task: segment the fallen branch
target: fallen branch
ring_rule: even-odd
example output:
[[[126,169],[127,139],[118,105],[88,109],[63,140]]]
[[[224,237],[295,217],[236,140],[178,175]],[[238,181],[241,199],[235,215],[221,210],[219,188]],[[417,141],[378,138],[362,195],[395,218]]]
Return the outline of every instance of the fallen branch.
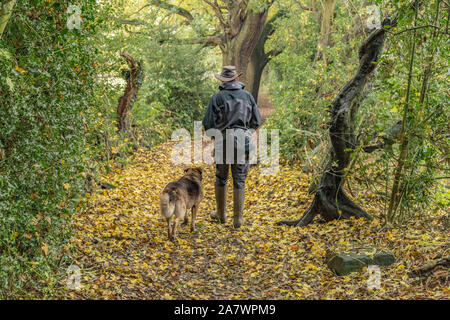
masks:
[[[397,32],[393,32],[389,30],[385,30],[389,33],[395,36],[396,36],[409,31],[412,31],[425,28],[432,28],[438,30],[438,32],[444,34],[448,35],[449,33],[440,29],[439,27],[434,25],[429,24],[427,25],[418,26],[410,28]]]
[[[410,272],[410,277],[426,277],[430,276],[437,267],[441,266],[446,268],[450,268],[450,256],[448,256],[431,262],[417,269]]]

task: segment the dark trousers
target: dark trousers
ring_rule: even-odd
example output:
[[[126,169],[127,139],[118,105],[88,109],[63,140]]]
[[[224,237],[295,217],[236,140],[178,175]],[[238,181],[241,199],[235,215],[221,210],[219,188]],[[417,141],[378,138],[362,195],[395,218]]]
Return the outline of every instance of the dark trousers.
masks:
[[[249,159],[249,150],[245,150],[242,161],[238,161],[238,152],[235,146],[233,151],[233,155],[234,161],[227,161],[227,154],[226,149],[227,143],[225,137],[222,142],[219,142],[216,146],[218,149],[223,151],[219,154],[215,154],[216,165],[216,179],[215,184],[218,186],[226,186],[229,176],[229,169],[230,165],[232,174],[234,188],[239,189],[243,189],[245,185],[245,180],[247,176],[248,172],[250,168]],[[220,158],[221,163],[217,163]]]
[[[229,167],[231,166],[232,175],[234,188],[239,189],[243,189],[245,185],[245,180],[249,170],[251,164],[245,163],[247,164],[227,164],[216,164],[216,179],[215,184],[218,186],[226,186],[228,180],[229,174]]]

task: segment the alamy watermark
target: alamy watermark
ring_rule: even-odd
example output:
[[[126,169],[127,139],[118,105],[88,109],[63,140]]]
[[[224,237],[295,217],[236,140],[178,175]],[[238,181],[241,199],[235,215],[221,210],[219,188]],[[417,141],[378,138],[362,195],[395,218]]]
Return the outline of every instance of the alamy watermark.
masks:
[[[367,29],[371,31],[377,29],[381,28],[381,12],[379,7],[375,5],[371,5],[367,7],[366,11],[369,16],[367,20],[366,21],[366,25]]]
[[[68,289],[75,290],[80,290],[81,286],[81,270],[79,266],[75,265],[71,265],[67,268],[66,272],[68,276],[66,281],[66,285]]]
[[[367,282],[367,289],[376,289],[376,290],[380,289],[381,285],[381,274],[380,267],[377,265],[369,265],[367,268],[368,277]]]
[[[268,175],[277,174],[279,167],[279,129],[274,129],[270,130],[270,153],[269,150],[268,140],[269,132],[265,129],[260,129],[257,133],[255,130],[233,129],[227,129],[222,132],[217,129],[208,129],[203,134],[201,121],[194,121],[194,138],[192,143],[192,137],[189,131],[183,128],[175,130],[172,134],[171,140],[178,142],[174,147],[172,151],[171,158],[173,163],[186,165],[199,164],[245,164],[243,163],[255,164],[259,161],[262,165],[261,170],[261,175]],[[194,150],[192,156],[192,144]]]
[[[82,21],[81,14],[81,8],[75,5],[69,5],[68,9],[67,10],[68,16],[69,14],[67,21],[67,28],[70,30],[76,29],[80,30],[81,28]]]

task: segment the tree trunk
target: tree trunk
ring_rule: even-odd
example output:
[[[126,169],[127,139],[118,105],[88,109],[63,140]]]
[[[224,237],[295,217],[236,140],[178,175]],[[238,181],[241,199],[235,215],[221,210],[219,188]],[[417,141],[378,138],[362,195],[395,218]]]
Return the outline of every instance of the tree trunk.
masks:
[[[2,36],[5,28],[10,17],[12,13],[13,8],[15,4],[16,0],[10,0],[5,3],[4,2],[2,9],[0,9],[0,37]]]
[[[249,93],[250,91],[257,102],[259,91],[261,78],[265,67],[271,58],[281,53],[281,49],[273,50],[266,53],[265,48],[265,44],[269,37],[269,36],[273,34],[275,30],[274,22],[279,18],[285,16],[286,12],[280,9],[272,18],[265,23],[263,30],[259,39],[253,51],[247,71],[247,82],[251,83]]]
[[[299,220],[289,221],[282,221],[277,224],[304,226],[309,224],[318,213],[327,221],[352,217],[371,219],[371,217],[348,197],[343,190],[343,184],[346,173],[346,169],[350,162],[352,152],[356,146],[356,140],[354,132],[354,120],[359,105],[358,98],[361,94],[371,74],[374,70],[383,47],[385,36],[385,29],[378,29],[371,34],[362,44],[359,50],[360,64],[355,76],[349,81],[339,93],[332,103],[331,108],[331,120],[329,124],[329,134],[332,146],[330,149],[330,160],[322,176],[313,201],[310,206]]]
[[[258,12],[254,11],[248,1],[224,1],[224,4],[219,5],[217,1],[205,1],[218,20],[219,27],[214,34],[205,37],[190,39],[185,39],[179,43],[203,44],[205,46],[219,46],[222,53],[222,65],[234,65],[241,75],[239,79],[246,85],[246,89],[253,94],[256,100],[259,87],[259,83],[262,71],[267,61],[263,65],[251,63],[251,58],[254,50],[263,33],[269,9],[273,3],[269,1],[265,2],[266,7],[262,11]],[[183,17],[188,24],[192,24],[194,17],[186,10],[180,7],[161,0],[151,0],[152,5],[162,8],[179,15]],[[144,25],[147,23],[137,20],[121,20],[123,24]],[[228,10],[225,16],[222,10]]]
[[[257,103],[258,98],[261,79],[263,71],[265,67],[269,60],[264,54],[262,56],[254,51],[247,70],[247,78],[250,80],[246,81],[250,84],[247,89],[253,96]]]
[[[318,42],[317,51],[315,58],[315,61],[321,60],[323,59],[326,63],[326,58],[323,52],[324,49],[331,46],[330,36],[331,34],[332,23],[334,11],[336,0],[323,0],[322,3],[321,17],[320,22],[321,26],[320,31],[320,37]]]
[[[124,59],[125,58],[130,68],[130,70],[126,72],[127,85],[125,89],[124,95],[120,97],[117,109],[118,125],[118,129],[120,133],[129,128],[129,123],[128,118],[129,112],[137,96],[140,87],[142,83],[143,74],[142,71],[142,62],[137,63],[131,56],[123,52],[121,55]]]
[[[243,73],[240,77],[240,81],[246,84],[247,91],[252,92],[255,84],[253,72],[249,70],[250,61],[254,50],[262,34],[268,11],[266,11],[259,13],[249,10],[246,16],[237,35],[234,37],[225,41],[225,43],[220,46],[222,51],[223,65],[234,65],[239,73]]]

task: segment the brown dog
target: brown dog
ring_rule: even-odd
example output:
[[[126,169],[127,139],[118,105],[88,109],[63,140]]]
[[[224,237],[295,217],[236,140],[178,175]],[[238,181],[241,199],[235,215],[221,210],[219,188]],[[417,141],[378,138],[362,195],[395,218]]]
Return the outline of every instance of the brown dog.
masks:
[[[195,219],[198,209],[198,207],[203,197],[202,188],[202,169],[197,167],[191,167],[184,170],[185,174],[182,178],[175,182],[170,182],[164,189],[160,197],[160,202],[161,212],[168,224],[168,234],[169,240],[174,241],[177,235],[177,228],[180,222],[184,220],[184,224],[188,224],[188,215],[186,214],[187,210],[192,209],[191,231],[195,231]],[[175,215],[175,221],[171,226],[171,219],[174,213]]]

